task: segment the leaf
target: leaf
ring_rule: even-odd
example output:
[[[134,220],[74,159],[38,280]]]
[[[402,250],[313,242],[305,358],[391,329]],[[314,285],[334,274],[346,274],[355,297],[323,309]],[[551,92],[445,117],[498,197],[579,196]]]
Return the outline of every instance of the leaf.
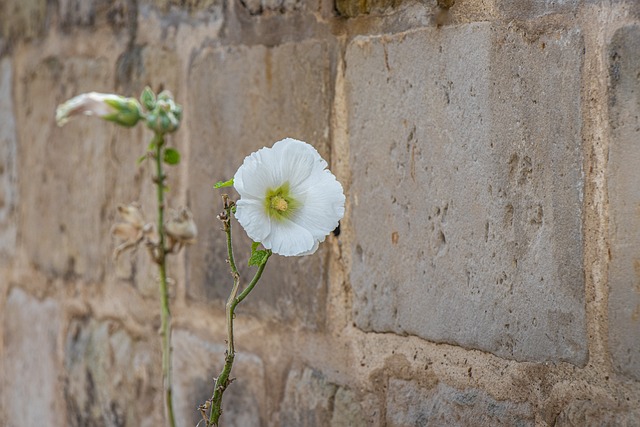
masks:
[[[164,155],[163,159],[165,163],[171,165],[175,165],[179,163],[180,161],[180,154],[176,149],[172,148],[168,148],[164,150]]]
[[[147,149],[148,152],[155,152],[157,148],[157,147],[156,143],[152,141],[148,146]]]
[[[229,187],[233,186],[234,182],[234,180],[233,178],[229,180],[224,182],[222,181],[217,182],[214,186],[214,188],[218,189],[220,188]]]
[[[259,242],[253,242],[252,245],[251,255],[248,264],[250,266],[255,266],[260,267],[266,263],[270,255],[270,251],[266,250],[256,250],[260,244]]]

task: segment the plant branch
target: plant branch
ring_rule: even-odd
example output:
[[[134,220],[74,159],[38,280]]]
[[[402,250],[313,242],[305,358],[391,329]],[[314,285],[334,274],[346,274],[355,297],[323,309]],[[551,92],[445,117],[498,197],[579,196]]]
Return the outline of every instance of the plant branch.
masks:
[[[233,324],[235,313],[235,309],[240,302],[245,299],[258,282],[261,277],[271,252],[269,251],[267,258],[259,267],[249,285],[238,296],[240,277],[234,259],[232,243],[231,220],[231,212],[233,205],[229,203],[228,196],[223,194],[224,212],[219,217],[223,223],[223,228],[227,237],[228,260],[233,278],[233,286],[225,307],[226,311],[227,339],[227,349],[225,353],[225,362],[222,371],[215,381],[214,393],[211,399],[211,410],[207,426],[219,427],[219,419],[222,413],[222,397],[225,390],[231,383],[234,379],[229,379],[235,356],[235,352],[233,330]]]
[[[162,150],[164,143],[164,137],[160,134],[156,134],[154,138],[155,148],[156,172],[156,176],[154,180],[157,188],[158,224],[158,230],[159,240],[157,248],[157,255],[156,259],[159,271],[160,281],[161,321],[162,349],[162,361],[163,383],[165,395],[165,404],[168,422],[170,427],[175,427],[175,418],[173,409],[172,394],[172,373],[171,362],[172,358],[171,337],[171,315],[170,311],[166,267],[166,256],[164,222],[164,212],[165,206],[164,197],[166,176],[164,174],[162,164],[163,161]]]

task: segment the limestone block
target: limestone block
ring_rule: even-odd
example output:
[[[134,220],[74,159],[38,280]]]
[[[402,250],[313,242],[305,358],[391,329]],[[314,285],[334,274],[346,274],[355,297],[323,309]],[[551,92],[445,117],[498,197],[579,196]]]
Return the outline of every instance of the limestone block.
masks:
[[[116,220],[116,208],[119,203],[128,203],[140,199],[140,189],[143,185],[153,201],[153,190],[148,169],[137,167],[136,160],[145,150],[151,134],[140,126],[134,129],[125,129],[93,117],[84,117],[73,120],[60,129],[55,124],[55,110],[57,105],[80,93],[92,91],[114,92],[107,82],[113,82],[112,63],[105,57],[68,56],[64,58],[48,57],[31,65],[21,64],[18,70],[22,80],[15,88],[16,98],[15,108],[18,133],[18,186],[20,197],[18,231],[20,242],[34,266],[51,275],[72,277],[79,274],[88,280],[96,281],[103,277],[115,244],[110,235],[110,228]],[[144,209],[148,213],[153,213],[154,209]]]
[[[264,46],[242,47],[226,47],[204,53],[194,60],[189,76],[191,83],[188,103],[190,107],[189,131],[194,144],[190,146],[188,180],[189,196],[199,231],[198,243],[190,251],[190,277],[187,291],[190,298],[201,300],[226,299],[232,284],[226,262],[226,239],[216,215],[222,210],[221,192],[212,188],[214,182],[231,178],[246,156],[264,146],[268,146],[285,137],[292,137],[306,141],[315,146],[323,157],[329,161],[329,119],[332,92],[331,79],[334,63],[333,43],[308,41],[269,48]],[[277,256],[272,257],[258,286],[239,308],[281,321],[295,320],[315,329],[324,317],[324,301],[326,293],[325,251],[322,246],[313,256],[288,258]],[[247,283],[254,273],[246,274],[250,243],[243,229],[233,221],[237,264],[243,271],[243,283]],[[226,188],[233,198],[239,197],[232,188]]]
[[[551,14],[570,13],[574,13],[579,6],[582,0],[521,0],[516,2],[508,0],[495,0],[499,11],[507,18],[524,20]]]
[[[279,411],[280,417],[278,425],[283,427],[342,426],[365,426],[374,425],[371,418],[365,415],[366,409],[370,409],[371,399],[367,396],[361,396],[347,388],[341,387],[329,381],[321,371],[308,367],[300,369],[293,369],[289,372],[286,382],[283,400]]]
[[[386,426],[393,427],[460,425],[515,426],[522,427],[535,425],[533,411],[530,405],[526,403],[517,403],[506,401],[497,401],[484,391],[474,389],[458,390],[440,382],[435,388],[427,389],[418,386],[415,382],[396,379],[390,379],[386,405],[387,421]]]
[[[610,401],[602,401],[602,399],[578,400],[570,402],[558,415],[555,419],[555,426],[560,427],[608,426],[626,426],[630,427],[640,425],[640,413],[637,408],[633,409],[616,404]]]
[[[43,34],[46,26],[47,10],[47,0],[3,0],[0,4],[0,35],[10,40],[21,39],[29,39],[37,37]]]
[[[174,401],[178,426],[184,427],[196,425],[202,418],[196,407],[212,397],[213,390],[213,378],[219,374],[223,366],[226,348],[225,344],[208,342],[185,330],[178,329],[173,331],[172,342],[174,350],[173,368],[174,380]],[[223,414],[221,420],[224,426],[247,427],[264,425],[267,401],[266,396],[264,367],[261,359],[255,355],[237,350],[231,377],[236,378],[225,392],[223,398]]]
[[[158,341],[152,344],[144,340],[136,339],[130,335],[115,322],[83,318],[72,320],[67,331],[64,349],[64,360],[65,376],[64,397],[66,401],[66,426],[77,427],[92,425],[117,426],[135,426],[148,427],[162,425],[163,415],[161,383],[161,359],[159,350],[159,339],[155,333],[151,336]]]
[[[609,46],[609,101],[611,140],[609,147],[608,186],[609,196],[610,244],[611,256],[609,268],[609,345],[614,365],[618,371],[640,380],[640,341],[638,333],[640,329],[640,193],[638,167],[640,163],[640,149],[638,142],[640,134],[640,82],[637,77],[640,72],[640,59],[637,54],[640,47],[640,26],[635,25],[621,28],[614,34]]]
[[[551,32],[530,40],[515,30],[483,23],[423,30],[390,36],[357,38],[349,45],[345,56],[352,174],[350,214],[355,233],[351,278],[354,294],[355,322],[362,330],[416,335],[426,339],[485,350],[503,357],[529,361],[562,360],[582,365],[587,357],[582,260],[582,205],[583,189],[580,80],[583,50],[582,36],[577,30]]]
[[[3,57],[0,61],[0,116],[1,120],[0,131],[0,262],[4,262],[14,254],[16,241],[16,230],[15,211],[17,207],[17,140],[12,91],[13,85],[12,60]]]
[[[6,410],[2,424],[11,427],[30,425],[41,425],[44,419],[49,425],[65,425],[62,421],[60,415],[62,407],[58,398],[61,385],[59,381],[59,361],[57,355],[57,339],[60,322],[59,315],[60,311],[56,302],[49,299],[40,301],[18,288],[13,288],[9,294],[3,312],[3,332],[4,350],[2,363],[3,373],[0,397]]]

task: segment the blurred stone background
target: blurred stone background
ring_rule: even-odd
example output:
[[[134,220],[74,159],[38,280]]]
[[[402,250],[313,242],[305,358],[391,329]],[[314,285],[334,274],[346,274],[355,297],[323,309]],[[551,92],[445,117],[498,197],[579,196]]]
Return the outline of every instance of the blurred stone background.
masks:
[[[175,396],[179,426],[196,426],[199,406],[209,395],[224,354],[224,301],[231,283],[225,263],[224,235],[215,217],[221,205],[213,183],[230,178],[246,154],[288,136],[311,142],[327,160],[347,192],[347,212],[338,236],[330,236],[313,257],[272,260],[257,290],[238,308],[236,380],[225,396],[224,426],[640,426],[640,5],[636,0],[455,0],[421,0],[1,0],[0,5],[0,417],[3,426],[162,426],[159,319],[155,273],[142,250],[113,262],[110,230],[118,204],[137,200],[152,214],[154,201],[150,169],[135,165],[151,137],[146,129],[124,130],[96,119],[77,120],[60,129],[53,122],[56,105],[77,94],[91,90],[137,96],[145,86],[170,89],[184,109],[183,127],[170,140],[183,154],[182,164],[169,170],[169,205],[191,207],[200,232],[198,242],[171,262]],[[250,244],[237,227],[238,264],[245,265]]]

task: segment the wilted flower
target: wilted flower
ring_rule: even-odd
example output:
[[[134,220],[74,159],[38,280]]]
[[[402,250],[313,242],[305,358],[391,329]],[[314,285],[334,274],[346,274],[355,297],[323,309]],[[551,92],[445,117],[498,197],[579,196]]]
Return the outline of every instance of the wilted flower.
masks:
[[[191,244],[195,242],[197,235],[197,228],[190,211],[185,207],[174,212],[169,220],[165,225],[165,231],[170,240],[169,244],[172,251],[176,244],[178,251],[184,244]]]
[[[81,114],[88,115],[94,115],[106,120],[128,127],[134,126],[142,117],[141,112],[141,108],[137,100],[133,98],[127,98],[112,94],[107,94],[92,92],[79,95],[58,106],[56,113],[56,120],[59,126],[63,126],[67,121],[73,117]]]
[[[327,163],[311,145],[288,137],[274,144],[272,148],[263,148],[247,157],[234,176],[234,186],[242,198],[237,202],[236,217],[251,239],[278,254],[286,256],[307,255],[315,252],[320,244],[331,231],[337,227],[339,220],[343,217],[345,199],[342,186],[327,168]]]
[[[114,225],[111,230],[111,234],[115,237],[123,241],[114,251],[114,258],[118,258],[123,251],[136,247],[146,236],[148,237],[153,234],[154,230],[152,224],[146,223],[142,214],[140,207],[137,203],[132,203],[128,205],[119,205],[117,209],[123,221]]]

